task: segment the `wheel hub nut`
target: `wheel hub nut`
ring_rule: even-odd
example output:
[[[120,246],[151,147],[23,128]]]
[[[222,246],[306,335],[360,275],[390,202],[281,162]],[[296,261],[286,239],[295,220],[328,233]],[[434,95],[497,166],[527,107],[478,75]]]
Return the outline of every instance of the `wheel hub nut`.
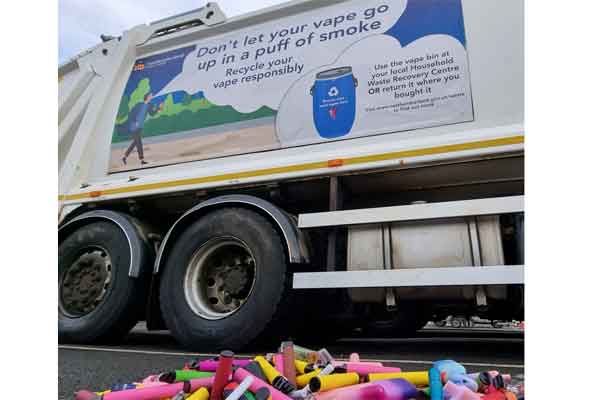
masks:
[[[100,303],[106,293],[106,289],[111,281],[110,262],[110,258],[107,252],[97,249],[93,249],[86,252],[77,259],[65,273],[62,283],[59,287],[60,293],[60,301],[59,306],[67,315],[76,316],[81,316],[86,314],[93,310],[95,306]]]

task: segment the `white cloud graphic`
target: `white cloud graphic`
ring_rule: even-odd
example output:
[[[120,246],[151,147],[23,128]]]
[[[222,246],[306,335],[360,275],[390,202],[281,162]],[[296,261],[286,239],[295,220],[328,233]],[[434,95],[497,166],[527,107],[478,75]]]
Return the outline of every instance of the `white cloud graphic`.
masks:
[[[405,10],[406,0],[369,1],[359,0],[347,3],[342,8],[338,5],[323,8],[316,11],[289,17],[262,24],[256,28],[223,35],[197,43],[198,49],[187,56],[184,62],[183,72],[156,95],[162,95],[181,90],[192,94],[202,90],[209,101],[219,105],[230,105],[240,112],[251,112],[265,106],[276,110],[289,87],[293,82],[306,73],[322,65],[333,63],[342,50],[358,40],[367,36],[384,32],[392,27]],[[326,23],[317,28],[313,24],[331,19],[346,17],[354,14],[353,19],[346,19],[335,27]],[[366,10],[379,8],[386,11],[369,19],[365,19]],[[289,72],[268,78],[256,74],[268,74],[283,69]],[[235,56],[235,61],[225,65],[220,64],[225,56]],[[198,57],[202,48],[211,49],[212,54]],[[309,35],[312,35],[311,43],[296,47],[302,40],[308,41]],[[321,34],[334,36],[331,40],[321,41]],[[249,52],[248,60],[241,60],[244,49]],[[265,48],[265,53],[256,58],[259,47]],[[246,80],[253,76],[263,78],[259,80]],[[251,42],[258,39],[262,35],[263,43]],[[233,44],[237,39],[237,47],[233,49]],[[376,29],[370,29],[376,21]],[[208,68],[210,61],[216,63]],[[219,82],[223,82],[221,86],[214,87]]]
[[[352,130],[345,138],[356,137],[418,128],[472,119],[471,93],[466,49],[455,38],[445,35],[430,35],[419,39],[404,47],[394,37],[387,35],[374,35],[354,43],[332,63],[308,72],[291,87],[282,101],[278,113],[276,123],[278,138],[284,146],[300,145],[328,140],[320,137],[313,122],[313,101],[310,90],[314,83],[317,73],[338,67],[351,66],[353,74],[358,82],[356,89],[356,115]],[[452,65],[460,70],[460,78],[445,82],[431,84],[431,93],[424,93],[409,97],[411,89],[391,90],[383,94],[371,95],[369,81],[373,80],[374,66],[380,64],[389,64],[393,61],[406,60],[425,57],[429,54],[441,54],[447,51],[452,60]],[[411,109],[385,107],[400,102],[417,101],[434,97],[442,97],[460,93],[464,95],[449,97],[445,100],[438,100],[435,107]],[[444,76],[449,74],[432,76],[430,69],[417,69],[415,73],[430,70],[428,78]],[[391,80],[389,84],[379,86],[394,86],[393,76],[388,76]],[[394,92],[406,97],[394,99]],[[398,79],[397,85],[407,81]]]

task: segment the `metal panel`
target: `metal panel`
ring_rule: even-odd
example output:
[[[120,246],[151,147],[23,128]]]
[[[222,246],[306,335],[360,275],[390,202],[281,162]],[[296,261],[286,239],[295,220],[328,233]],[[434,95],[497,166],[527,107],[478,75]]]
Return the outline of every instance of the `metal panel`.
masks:
[[[60,125],[70,111],[86,89],[89,87],[90,83],[96,74],[89,65],[78,70],[78,74],[67,90],[61,91],[59,100],[58,113],[58,123]],[[59,134],[59,138],[63,135]]]
[[[522,139],[501,144],[471,147],[464,144],[493,140],[507,139],[523,134],[523,1],[509,0],[501,2],[483,2],[476,0],[463,0],[463,5],[474,106],[477,117],[474,122],[423,129],[416,135],[408,135],[403,132],[275,151],[271,153],[249,154],[218,159],[166,166],[136,172],[137,182],[128,182],[129,172],[106,175],[107,158],[100,155],[109,153],[111,132],[126,78],[135,57],[152,50],[163,51],[169,48],[167,44],[183,46],[203,36],[214,36],[318,7],[333,4],[339,0],[321,1],[315,0],[289,3],[230,20],[213,28],[201,27],[146,41],[156,26],[137,27],[143,30],[138,38],[130,42],[125,34],[121,41],[114,40],[82,53],[59,68],[61,75],[75,68],[78,63],[95,65],[99,59],[106,58],[114,65],[124,62],[115,80],[109,70],[102,74],[102,80],[114,95],[103,101],[104,89],[97,91],[89,114],[107,120],[93,128],[93,135],[107,139],[103,141],[76,140],[68,165],[84,164],[76,179],[71,179],[71,173],[61,176],[60,195],[82,195],[92,192],[103,192],[99,197],[87,195],[80,198],[67,198],[68,203],[93,202],[183,191],[259,183],[329,174],[333,171],[327,167],[265,173],[267,169],[287,168],[288,166],[321,162],[331,159],[376,156],[367,162],[354,159],[335,170],[336,174],[373,168],[394,168],[466,157],[481,157],[492,154],[523,150]],[[111,44],[129,48],[126,59],[121,60],[122,51],[115,49],[105,58],[99,49]],[[407,152],[390,159],[383,156],[383,152]],[[511,64],[491,62],[498,58],[517,60]],[[440,147],[452,147],[452,151],[419,151]],[[80,129],[90,132],[91,121],[87,119]],[[91,150],[86,155],[77,147],[87,145]],[[93,185],[85,190],[79,188],[81,181]]]
[[[524,208],[524,196],[503,197],[460,201],[420,204],[364,209],[304,214],[299,215],[299,228],[305,228],[374,223],[398,221],[424,220],[429,219],[498,214],[521,212]]]
[[[390,141],[376,146],[367,145],[368,149],[355,145],[344,150],[345,165],[337,167],[328,167],[325,161],[331,159],[333,150],[319,147],[299,152],[297,148],[277,150],[286,154],[267,158],[262,152],[231,157],[231,162],[223,163],[222,159],[206,160],[137,171],[135,176],[139,179],[134,182],[129,180],[130,172],[117,173],[90,181],[91,186],[84,189],[73,187],[71,191],[61,194],[66,203],[79,204],[90,202],[97,203],[111,199],[128,198],[193,190],[233,186],[239,187],[252,184],[332,174],[344,174],[355,171],[384,168],[407,168],[412,165],[443,162],[460,158],[477,157],[501,153],[523,152],[523,135],[508,137],[476,142],[470,141],[456,145],[426,148],[379,154],[367,153],[371,155],[353,158],[352,154],[363,154],[371,148],[379,148],[383,149],[402,148],[402,140],[390,137]],[[108,157],[103,161],[99,155],[95,165],[95,171],[105,174]],[[504,128],[469,132],[470,138],[493,132],[503,132]],[[265,165],[274,167],[264,169]],[[96,146],[95,151],[99,154]]]
[[[392,233],[393,269],[459,266],[473,266],[472,249],[469,235],[468,226],[463,219],[452,219],[421,222],[406,222],[393,224]]]
[[[390,269],[441,268],[445,269],[450,266],[473,267],[484,265],[504,265],[504,260],[498,215],[479,217],[460,218],[392,223],[390,232],[387,224],[355,225],[348,228],[348,271],[356,271]],[[348,291],[355,302],[381,302],[384,296],[384,288],[355,288]],[[505,287],[500,285],[485,287],[486,293],[495,298],[505,298]],[[439,288],[422,289],[418,291],[419,296],[436,296],[440,294]],[[406,288],[402,289],[396,288],[396,296],[408,296]],[[386,257],[386,243],[392,249]],[[456,296],[458,292],[451,294],[444,292],[446,296]]]
[[[293,289],[345,288],[368,288],[401,287],[446,286],[524,284],[524,265],[510,266],[460,267],[432,268],[415,268],[398,270],[354,271],[294,273]]]
[[[383,238],[379,225],[364,225],[350,229],[348,232],[348,248],[347,257],[349,268],[356,270],[372,270],[380,269],[384,264]]]
[[[341,186],[341,182],[337,176],[334,176],[329,179],[330,192],[329,190],[329,211],[335,211],[343,208],[343,189]],[[336,250],[338,241],[339,233],[337,228],[333,228],[328,234],[327,245],[327,271],[334,271],[337,264],[336,261]]]
[[[468,218],[467,222],[471,244],[471,249],[472,253],[473,261],[472,265],[477,266],[482,266],[481,252],[479,235],[478,230],[477,223],[475,218]]]
[[[476,218],[476,223],[479,241],[481,260],[481,265],[501,265],[505,264],[500,222],[499,216],[495,215],[496,216],[480,216]]]
[[[109,107],[111,98],[117,98],[116,93],[112,90],[115,81],[126,74],[130,68],[130,59],[133,55],[135,43],[143,37],[145,28],[124,32],[119,45],[109,42],[102,47],[110,48],[111,57],[104,57],[96,55],[89,63],[81,63],[80,68],[84,70],[92,68],[101,79],[102,83],[91,99],[77,131],[69,147],[64,160],[59,171],[59,193],[66,192],[70,188],[81,183],[87,181],[88,169],[92,158],[85,156],[90,153],[95,154],[101,147],[91,145],[103,138],[102,134],[98,136],[97,132],[111,132],[116,109]],[[111,129],[99,129],[110,126]]]
[[[348,271],[400,269],[435,268],[446,269],[450,266],[468,267],[472,268],[484,265],[503,265],[504,261],[499,220],[497,215],[489,216],[400,222],[389,224],[352,225],[348,230]],[[349,290],[351,298],[356,302],[379,302],[383,300],[385,292],[393,289],[373,288],[354,288]],[[485,293],[496,298],[505,298],[505,288],[502,284],[485,287]],[[418,296],[436,296],[441,293],[438,287],[418,290]],[[396,296],[408,297],[407,289],[395,288]],[[452,294],[446,291],[445,296],[458,296],[460,292]],[[478,290],[482,295],[484,290],[480,285]],[[416,295],[415,288],[410,295]]]
[[[203,7],[175,15],[174,15],[151,22],[150,25],[154,26],[158,26],[159,29],[187,23],[194,20],[198,20],[208,26],[223,23],[227,18],[220,8],[218,4],[209,2]]]
[[[387,264],[391,262],[391,252],[386,256],[385,248],[390,246],[385,244],[384,236],[381,225],[365,225],[355,226],[348,230],[347,255],[348,270],[378,270]],[[354,302],[378,302],[383,299],[384,294],[382,290],[369,290],[355,289],[348,292]],[[388,262],[384,259],[389,257]],[[387,239],[389,239],[389,229]],[[389,265],[387,269],[392,269]]]

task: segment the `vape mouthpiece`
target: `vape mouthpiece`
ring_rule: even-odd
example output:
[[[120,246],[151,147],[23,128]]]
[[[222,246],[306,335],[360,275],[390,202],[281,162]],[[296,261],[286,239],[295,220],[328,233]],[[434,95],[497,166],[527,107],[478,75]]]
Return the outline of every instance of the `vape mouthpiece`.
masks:
[[[276,377],[275,378],[272,382],[273,387],[282,392],[285,394],[289,394],[295,390],[295,388],[287,379],[280,375]]]

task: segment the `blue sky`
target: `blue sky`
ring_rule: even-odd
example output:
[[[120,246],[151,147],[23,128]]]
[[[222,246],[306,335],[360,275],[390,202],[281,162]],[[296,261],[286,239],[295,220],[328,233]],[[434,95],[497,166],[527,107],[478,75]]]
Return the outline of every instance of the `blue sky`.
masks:
[[[151,22],[168,16],[177,14],[201,7],[206,1],[189,0],[59,0],[59,64],[82,51],[99,43],[101,34],[119,35],[125,30],[137,25]],[[227,16],[231,17],[263,8],[286,2],[286,0],[220,0],[216,1]]]

